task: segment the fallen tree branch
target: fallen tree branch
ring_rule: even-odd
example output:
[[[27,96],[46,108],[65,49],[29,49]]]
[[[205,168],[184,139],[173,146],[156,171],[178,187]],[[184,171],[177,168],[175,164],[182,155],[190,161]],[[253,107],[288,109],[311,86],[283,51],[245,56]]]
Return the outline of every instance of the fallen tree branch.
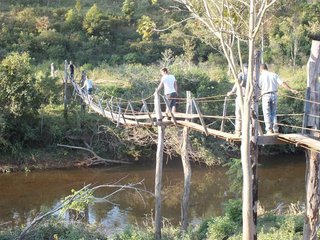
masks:
[[[106,159],[99,156],[93,151],[91,149],[77,146],[65,145],[61,144],[57,144],[57,146],[61,147],[65,147],[68,148],[84,150],[90,152],[94,157],[93,156],[90,160],[90,164],[87,166],[91,165],[95,165],[103,163],[110,163],[127,164],[131,164],[131,162],[124,161],[118,160],[116,160]]]
[[[98,202],[108,202],[112,204],[108,199],[115,195],[115,194],[120,192],[124,190],[134,190],[139,196],[142,200],[145,205],[144,197],[143,199],[142,193],[147,193],[154,197],[154,195],[151,191],[146,190],[144,184],[143,185],[144,179],[136,183],[129,183],[124,185],[118,184],[114,184],[120,182],[123,178],[122,179],[112,184],[105,184],[96,186],[92,186],[92,184],[89,184],[80,189],[81,190],[74,191],[73,195],[67,197],[51,210],[43,214],[38,216],[23,230],[17,240],[23,240],[31,229],[37,226],[41,221],[59,211],[65,209],[69,206],[74,202],[81,201],[82,197],[92,193],[92,197],[93,203]],[[99,197],[95,197],[94,194],[96,190],[102,189],[103,188],[117,188],[115,191],[105,196]],[[143,188],[139,188],[138,186],[143,186]]]

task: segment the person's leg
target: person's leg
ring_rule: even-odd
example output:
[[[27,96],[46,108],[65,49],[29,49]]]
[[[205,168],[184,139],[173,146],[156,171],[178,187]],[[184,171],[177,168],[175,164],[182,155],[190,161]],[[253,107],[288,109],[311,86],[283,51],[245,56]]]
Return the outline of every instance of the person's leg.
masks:
[[[264,119],[265,125],[265,129],[267,133],[271,131],[271,122],[270,103],[271,99],[270,98],[270,94],[266,94],[262,96],[262,104]]]
[[[237,96],[235,102],[235,115],[236,119],[235,120],[235,133],[236,135],[240,135],[241,133],[241,107],[240,107],[241,105],[241,101],[240,97]]]
[[[278,133],[277,116],[277,96],[276,94],[272,94],[272,104],[271,102],[272,108],[271,114],[272,128],[274,133]]]

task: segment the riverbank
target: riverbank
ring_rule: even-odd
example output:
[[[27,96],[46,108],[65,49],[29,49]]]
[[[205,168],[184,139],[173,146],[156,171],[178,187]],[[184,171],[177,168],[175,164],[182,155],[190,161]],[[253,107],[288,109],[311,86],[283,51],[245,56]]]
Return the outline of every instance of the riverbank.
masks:
[[[24,153],[17,159],[10,156],[2,156],[0,160],[0,173],[7,173],[24,171],[27,172],[35,170],[63,169],[83,167],[87,165],[88,159],[91,157],[86,153],[82,153],[78,151],[68,152],[63,150],[57,151],[42,149],[41,150],[37,149],[38,150],[31,150],[30,149],[28,153]]]

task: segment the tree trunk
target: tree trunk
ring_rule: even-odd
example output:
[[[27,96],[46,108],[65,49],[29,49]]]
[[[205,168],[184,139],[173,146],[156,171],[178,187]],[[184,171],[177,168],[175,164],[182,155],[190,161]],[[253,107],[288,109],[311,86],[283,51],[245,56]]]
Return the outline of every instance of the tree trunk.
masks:
[[[306,240],[312,239],[313,240],[317,239],[317,230],[319,223],[319,213],[320,191],[319,181],[320,177],[320,154],[314,151],[306,150],[306,208],[304,226],[304,230],[303,239]],[[310,88],[309,100],[310,108],[306,108],[311,112],[305,114],[307,119],[303,119],[309,129],[310,127],[310,135],[315,138],[319,138],[318,133],[313,132],[312,129],[319,129],[319,119],[312,116],[319,116],[319,104],[314,104],[319,102],[319,83],[318,81],[320,73],[320,41],[312,41],[311,54],[308,63],[307,73],[308,71],[307,87]]]
[[[160,98],[159,93],[156,93],[154,98],[155,110],[157,118],[158,128],[158,140],[156,156],[156,163],[155,184],[155,238],[156,240],[160,240],[161,238],[162,219],[161,212],[161,199],[162,177],[163,158],[164,138],[165,128],[162,124],[162,115],[160,103]]]
[[[248,76],[246,91],[243,103],[242,126],[241,153],[241,157],[243,176],[243,194],[242,192],[243,207],[242,211],[243,215],[243,240],[251,240],[256,239],[256,230],[254,222],[253,211],[253,182],[252,161],[251,157],[252,153],[251,148],[254,147],[253,151],[257,151],[256,143],[252,142],[256,129],[254,129],[255,125],[256,124],[252,124],[252,129],[250,126],[251,107],[254,84],[253,78],[254,50],[254,42],[253,31],[255,23],[255,18],[254,9],[255,1],[251,0],[250,3],[250,9],[249,32],[249,51],[248,72]]]
[[[181,207],[181,228],[182,232],[186,232],[188,227],[188,217],[189,199],[190,191],[191,173],[191,169],[188,152],[188,149],[190,145],[189,140],[189,129],[188,127],[184,127],[183,132],[183,136],[181,150],[181,155],[184,173],[184,190]],[[187,99],[186,114],[191,114],[192,112],[191,101],[191,92],[187,90]],[[184,120],[187,121],[191,121],[188,119]]]
[[[319,220],[319,178],[320,170],[319,172],[320,154],[313,151],[306,150],[306,209],[304,225],[304,229],[303,240],[314,240],[318,239],[317,236],[317,231]]]

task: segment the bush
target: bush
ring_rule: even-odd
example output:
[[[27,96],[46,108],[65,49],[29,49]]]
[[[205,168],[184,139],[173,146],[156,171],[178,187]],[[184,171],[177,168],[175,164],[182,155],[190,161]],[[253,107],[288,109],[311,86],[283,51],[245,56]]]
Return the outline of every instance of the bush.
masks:
[[[226,217],[227,217],[232,221],[238,224],[238,226],[241,226],[242,222],[242,201],[239,199],[233,200],[235,199],[231,199],[225,204],[224,209],[225,207],[225,213]]]
[[[207,239],[210,240],[226,239],[235,233],[237,228],[233,221],[228,218],[227,216],[222,216],[224,217],[217,217],[214,222],[210,222],[208,225]]]

